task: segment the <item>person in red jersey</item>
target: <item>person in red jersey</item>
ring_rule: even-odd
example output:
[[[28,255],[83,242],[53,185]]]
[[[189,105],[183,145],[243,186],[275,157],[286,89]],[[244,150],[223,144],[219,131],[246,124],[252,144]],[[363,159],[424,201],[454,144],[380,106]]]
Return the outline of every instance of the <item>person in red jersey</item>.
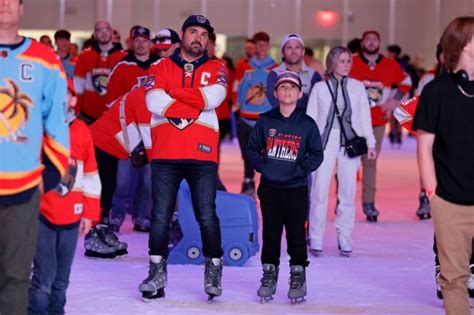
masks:
[[[94,36],[95,40],[90,48],[83,51],[79,56],[74,74],[74,79],[75,89],[78,99],[78,103],[76,106],[76,112],[79,113],[79,117],[90,124],[101,116],[106,109],[106,99],[108,79],[114,65],[126,55],[126,52],[122,50],[120,45],[112,42],[112,26],[106,21],[97,21],[94,27]]]
[[[367,91],[371,110],[372,126],[376,141],[376,148],[377,156],[379,156],[387,122],[388,122],[392,112],[407,95],[411,88],[411,80],[409,76],[403,72],[400,65],[394,60],[379,53],[380,47],[380,36],[378,31],[370,30],[363,33],[361,43],[361,52],[353,56],[353,66],[350,73],[350,77],[362,81]],[[367,154],[362,157],[363,174],[362,181],[363,186],[362,199],[362,207],[368,221],[376,223],[379,212],[375,206],[376,181],[377,167],[377,159],[368,159]]]
[[[218,121],[215,110],[226,98],[227,84],[227,69],[221,62],[209,59],[206,49],[209,36],[214,30],[208,19],[200,15],[191,15],[183,22],[181,48],[170,57],[161,60],[157,65],[154,84],[147,85],[146,104],[152,115],[151,123],[152,153],[151,167],[152,171],[153,207],[149,244],[150,265],[149,276],[138,286],[145,299],[162,296],[167,282],[166,262],[169,252],[168,247],[170,223],[181,181],[185,178],[190,187],[194,210],[200,227],[205,263],[205,274],[204,289],[210,298],[221,295],[222,255],[220,223],[216,213],[216,184],[218,153],[218,138],[219,134]]]
[[[93,221],[98,221],[100,217],[100,185],[92,138],[88,127],[83,121],[76,119],[73,108],[77,100],[74,94],[72,79],[69,79],[67,101],[69,109],[67,119],[70,131],[71,157],[70,155],[68,170],[54,190],[49,191],[41,197],[38,239],[29,294],[29,313],[38,313],[63,314],[66,301],[66,292],[69,282],[69,277],[77,243],[78,235],[85,236],[91,228]]]

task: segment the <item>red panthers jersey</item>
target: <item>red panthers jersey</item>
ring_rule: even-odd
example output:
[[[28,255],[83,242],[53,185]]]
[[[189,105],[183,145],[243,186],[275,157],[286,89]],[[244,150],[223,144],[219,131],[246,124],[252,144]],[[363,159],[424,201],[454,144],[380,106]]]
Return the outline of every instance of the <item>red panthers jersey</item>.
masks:
[[[149,159],[151,159],[151,148],[150,125],[151,114],[146,107],[144,87],[139,87],[117,99],[112,103],[110,108],[97,121],[90,125],[90,129],[95,146],[111,155],[120,159],[127,159],[130,155],[130,151],[143,141]],[[125,131],[128,140],[125,142]],[[149,80],[153,80],[152,76]]]
[[[155,81],[153,85],[144,85],[147,91],[146,98],[147,107],[152,113],[151,125],[152,147],[152,159],[164,161],[204,161],[218,163],[218,120],[214,110],[226,99],[228,74],[227,69],[220,61],[210,60],[206,54],[193,62],[187,62],[181,58],[180,52],[178,49],[171,57],[161,60],[155,68]]]
[[[81,112],[91,118],[98,119],[106,109],[106,99],[108,79],[114,65],[122,59],[127,53],[119,48],[118,46],[114,46],[112,49],[105,53],[101,53],[99,46],[95,43],[91,48],[87,49],[80,54],[76,64],[74,75],[74,84],[75,90],[78,96],[78,101],[76,107],[76,111]]]
[[[410,91],[412,83],[410,77],[404,73],[400,65],[394,59],[386,57],[380,54],[374,66],[369,65],[369,61],[361,54],[355,54],[353,58],[353,65],[350,74],[350,76],[363,82],[366,89],[371,107],[372,126],[384,126],[388,121],[388,117],[382,111],[380,105],[384,103],[388,100],[392,88],[397,87],[401,92],[406,93]]]
[[[101,184],[98,173],[92,138],[87,125],[79,119],[75,119],[70,126],[70,135],[71,155],[67,171],[56,188],[48,192],[42,196],[40,206],[40,212],[42,216],[46,218],[49,223],[56,225],[68,225],[73,224],[79,221],[82,216],[97,222],[100,218],[100,200]]]

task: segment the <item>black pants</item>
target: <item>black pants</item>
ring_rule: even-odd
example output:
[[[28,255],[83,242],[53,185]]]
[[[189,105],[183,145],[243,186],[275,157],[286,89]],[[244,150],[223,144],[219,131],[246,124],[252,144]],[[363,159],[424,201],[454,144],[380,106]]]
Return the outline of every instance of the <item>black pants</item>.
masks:
[[[305,267],[309,265],[306,244],[306,233],[304,224],[307,217],[308,209],[308,186],[292,188],[279,188],[261,183],[258,189],[258,195],[260,202],[262,214],[263,228],[263,242],[261,258],[262,264],[272,264],[279,266],[281,247],[281,238],[284,226],[285,227],[287,242],[287,251],[290,257],[290,265],[301,265]]]
[[[7,206],[0,206],[0,315],[21,315],[27,313],[28,299],[28,291],[30,280],[31,266],[35,252],[38,232],[40,192],[36,190],[30,200],[22,204]]]
[[[246,149],[248,142],[250,134],[253,128],[240,118],[238,118],[236,126],[237,128],[237,135],[242,156],[242,158],[244,161],[244,177],[253,179],[255,175],[253,168],[248,161],[246,154]]]
[[[95,151],[99,175],[102,187],[101,194],[101,202],[100,200],[102,211],[101,222],[106,223],[108,222],[109,215],[111,210],[112,200],[116,187],[116,180],[118,165],[118,159],[107,153],[99,148],[95,147]]]

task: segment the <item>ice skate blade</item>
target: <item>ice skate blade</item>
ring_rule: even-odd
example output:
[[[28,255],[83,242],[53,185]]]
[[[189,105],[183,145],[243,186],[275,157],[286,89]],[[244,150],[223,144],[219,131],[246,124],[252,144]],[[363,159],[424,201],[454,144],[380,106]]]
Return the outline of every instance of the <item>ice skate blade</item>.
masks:
[[[163,288],[161,288],[156,291],[157,292],[142,292],[142,297],[143,301],[148,303],[151,302],[158,300],[156,299],[164,298],[165,296],[165,292]]]
[[[310,253],[315,257],[320,257],[322,254],[322,250],[310,249]]]
[[[376,223],[378,220],[377,216],[367,216],[367,221],[372,223]]]
[[[273,300],[273,296],[268,296],[270,297],[260,297],[260,302],[261,304],[265,304],[272,300]]]
[[[105,254],[101,254],[93,251],[87,250],[86,250],[84,254],[86,258],[87,257],[93,259],[108,259],[106,260],[114,259],[117,257],[116,252]]]
[[[431,219],[431,214],[429,213],[426,214],[418,215],[420,221],[424,220]]]
[[[348,258],[350,258],[352,252],[350,251],[340,251],[340,255],[343,257]]]
[[[304,303],[307,300],[303,297],[299,298],[294,298],[290,299],[290,302],[292,306],[298,304]]]

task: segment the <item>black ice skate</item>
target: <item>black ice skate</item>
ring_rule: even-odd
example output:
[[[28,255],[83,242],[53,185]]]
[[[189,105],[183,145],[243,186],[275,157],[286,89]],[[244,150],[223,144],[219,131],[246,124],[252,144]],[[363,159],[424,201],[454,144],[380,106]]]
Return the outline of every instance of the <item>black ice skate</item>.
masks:
[[[208,302],[211,303],[214,297],[222,295],[222,288],[221,283],[223,263],[221,259],[218,265],[214,264],[211,258],[207,257],[205,261],[204,287],[204,291],[208,296]]]
[[[127,243],[119,241],[118,238],[113,231],[108,225],[102,224],[100,224],[96,226],[96,228],[99,236],[102,240],[102,241],[110,246],[114,247],[116,251],[116,256],[120,257],[124,256],[128,254],[128,249],[127,251],[128,246]]]
[[[261,285],[258,290],[257,294],[261,299],[261,303],[267,302],[273,299],[273,295],[275,294],[277,285],[279,268],[272,264],[263,264],[263,275],[260,281]]]
[[[307,293],[306,282],[305,267],[298,265],[290,265],[290,273],[289,286],[288,297],[290,300],[292,305],[305,302],[305,297]]]
[[[416,214],[419,218],[420,220],[429,219],[431,218],[430,209],[430,203],[428,198],[426,194],[426,192],[422,191],[420,194],[419,199],[419,203],[420,201],[419,207],[416,212]]]
[[[372,222],[377,222],[377,218],[379,214],[379,211],[375,208],[374,203],[363,203],[362,205],[363,211],[367,218],[367,221]]]
[[[139,290],[142,294],[142,297],[145,302],[148,302],[159,298],[163,298],[165,295],[164,289],[167,285],[167,264],[165,258],[159,263],[154,263],[150,261],[149,266],[149,270],[148,277],[142,281],[139,286]]]
[[[85,256],[93,258],[97,258],[110,259],[116,258],[116,251],[115,247],[109,245],[102,240],[99,236],[97,228],[92,228],[85,237],[84,242],[85,252]]]

